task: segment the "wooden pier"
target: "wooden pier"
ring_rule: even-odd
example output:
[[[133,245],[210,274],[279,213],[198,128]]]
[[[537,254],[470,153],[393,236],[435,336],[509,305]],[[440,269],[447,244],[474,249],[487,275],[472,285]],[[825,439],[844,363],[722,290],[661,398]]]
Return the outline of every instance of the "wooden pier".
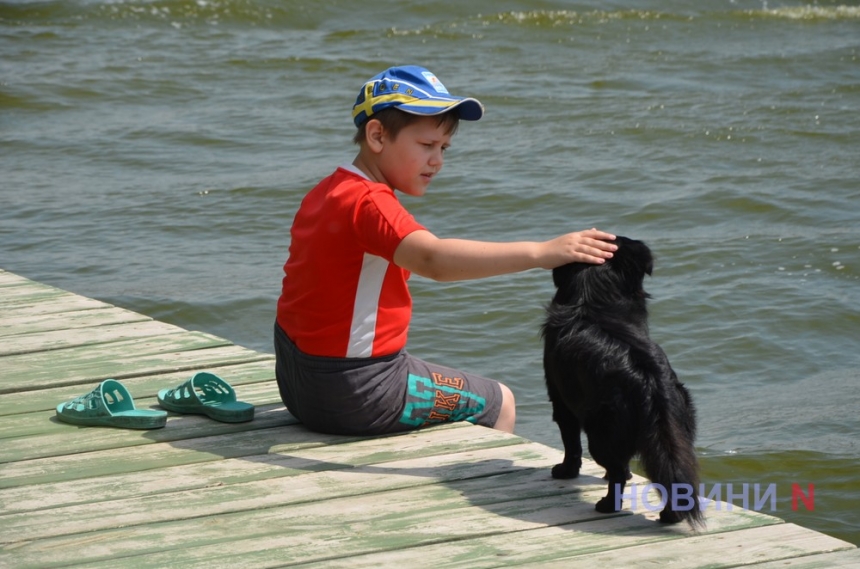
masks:
[[[393,567],[669,567],[675,568],[752,566],[758,569],[860,567],[860,551],[851,544],[767,515],[734,507],[707,510],[707,529],[697,534],[684,526],[665,527],[656,522],[657,514],[645,507],[608,516],[595,513],[593,503],[606,491],[600,468],[588,461],[580,479],[553,481],[548,471],[561,457],[560,451],[522,438],[467,424],[441,426],[396,436],[359,439],[315,434],[303,428],[282,406],[274,379],[272,356],[247,349],[206,333],[188,331],[115,306],[50,287],[0,270],[0,567],[222,567],[241,568],[295,566],[366,568]],[[240,399],[257,405],[255,421],[241,424],[220,423],[201,416],[171,415],[165,428],[149,431],[72,426],[56,420],[55,406],[91,390],[106,378],[118,379],[128,388],[139,408],[156,407],[156,391],[177,385],[202,369],[212,371],[232,384]]]

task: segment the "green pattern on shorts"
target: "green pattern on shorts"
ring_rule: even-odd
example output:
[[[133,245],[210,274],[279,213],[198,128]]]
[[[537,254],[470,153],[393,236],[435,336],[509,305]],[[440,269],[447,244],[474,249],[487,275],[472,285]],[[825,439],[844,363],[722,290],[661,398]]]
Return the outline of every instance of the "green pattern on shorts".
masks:
[[[430,423],[463,421],[476,422],[475,416],[481,413],[486,405],[486,399],[463,389],[464,383],[463,378],[449,378],[437,375],[433,378],[428,378],[408,373],[407,400],[400,422],[414,427],[418,427]]]

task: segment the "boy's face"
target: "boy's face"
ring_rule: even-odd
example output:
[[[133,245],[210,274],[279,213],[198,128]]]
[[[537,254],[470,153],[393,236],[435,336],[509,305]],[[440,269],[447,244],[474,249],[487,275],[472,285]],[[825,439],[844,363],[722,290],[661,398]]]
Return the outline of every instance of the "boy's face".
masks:
[[[442,169],[444,152],[450,146],[451,135],[446,133],[446,123],[439,124],[438,117],[422,117],[401,130],[393,141],[387,132],[382,132],[380,150],[376,157],[378,169],[384,179],[380,181],[409,195],[416,196],[424,195],[434,176]]]

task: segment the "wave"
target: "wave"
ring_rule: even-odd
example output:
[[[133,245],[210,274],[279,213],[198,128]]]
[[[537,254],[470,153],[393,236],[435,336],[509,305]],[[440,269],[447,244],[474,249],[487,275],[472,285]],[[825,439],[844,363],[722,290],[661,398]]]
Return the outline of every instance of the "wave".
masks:
[[[829,7],[813,6],[785,7],[772,9],[764,8],[760,10],[752,10],[743,12],[744,15],[756,18],[769,18],[790,20],[817,21],[847,20],[860,19],[860,7],[856,6],[847,6],[842,5]]]
[[[573,27],[577,26],[592,27],[628,22],[669,22],[698,24],[722,20],[752,20],[779,19],[787,21],[827,21],[852,20],[860,18],[860,7],[850,6],[803,6],[768,9],[766,1],[763,8],[754,10],[711,11],[694,7],[686,11],[669,11],[636,9],[606,10],[516,10],[501,12],[489,12],[462,17],[458,21],[437,22],[412,29],[391,29],[394,35],[429,35],[438,36],[442,33],[482,33],[484,29],[496,26],[509,26],[539,29]]]
[[[860,6],[804,6],[768,8],[765,1],[761,9],[715,12],[692,7],[688,11],[651,9],[587,10],[536,10],[496,12],[492,3],[471,4],[469,10],[455,9],[444,0],[432,11],[411,4],[395,2],[390,5],[371,6],[359,13],[345,0],[337,0],[332,4],[297,0],[68,0],[22,1],[2,0],[0,4],[0,25],[47,24],[79,24],[105,21],[167,23],[174,26],[231,24],[292,29],[318,29],[339,21],[347,27],[336,26],[342,34],[348,30],[379,29],[385,11],[397,9],[400,22],[406,21],[416,26],[388,29],[392,35],[429,35],[470,33],[487,26],[506,25],[540,28],[582,25],[601,25],[621,21],[692,21],[725,18],[780,19],[792,21],[818,21],[851,20],[860,18]],[[356,17],[343,17],[352,12]]]
[[[565,25],[602,24],[627,20],[652,21],[660,20],[671,21],[690,21],[714,19],[727,16],[731,18],[757,19],[774,18],[789,20],[820,20],[824,21],[860,19],[860,7],[843,5],[826,7],[820,6],[805,6],[768,8],[765,1],[761,9],[720,12],[707,11],[669,12],[654,10],[639,10],[635,9],[610,11],[598,10],[585,11],[553,10],[511,11],[483,17],[484,24],[500,23],[538,27],[552,27]]]
[[[291,2],[244,0],[116,0],[80,1],[50,0],[31,2],[0,2],[0,22],[7,24],[79,24],[108,21],[165,22],[177,27],[182,25],[230,23],[252,25],[268,25],[291,28],[314,28],[325,14],[321,9],[309,10],[307,3],[295,1]]]
[[[486,23],[496,22],[539,27],[565,25],[604,23],[620,20],[647,20],[670,19],[687,19],[689,16],[645,10],[629,10],[609,11],[595,10],[582,12],[566,10],[536,10],[532,11],[513,11],[501,13],[483,18]]]

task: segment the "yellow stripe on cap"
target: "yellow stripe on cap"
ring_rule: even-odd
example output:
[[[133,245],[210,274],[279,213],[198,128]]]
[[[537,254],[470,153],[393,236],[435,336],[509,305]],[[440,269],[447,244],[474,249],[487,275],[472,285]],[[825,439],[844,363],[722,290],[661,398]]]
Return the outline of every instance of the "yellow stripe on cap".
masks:
[[[365,112],[368,118],[374,114],[374,107],[383,104],[389,104],[393,103],[402,104],[418,103],[419,99],[402,93],[395,92],[373,97],[374,84],[369,84],[365,86],[365,100],[359,105],[354,108],[352,114],[353,119],[363,112]]]

